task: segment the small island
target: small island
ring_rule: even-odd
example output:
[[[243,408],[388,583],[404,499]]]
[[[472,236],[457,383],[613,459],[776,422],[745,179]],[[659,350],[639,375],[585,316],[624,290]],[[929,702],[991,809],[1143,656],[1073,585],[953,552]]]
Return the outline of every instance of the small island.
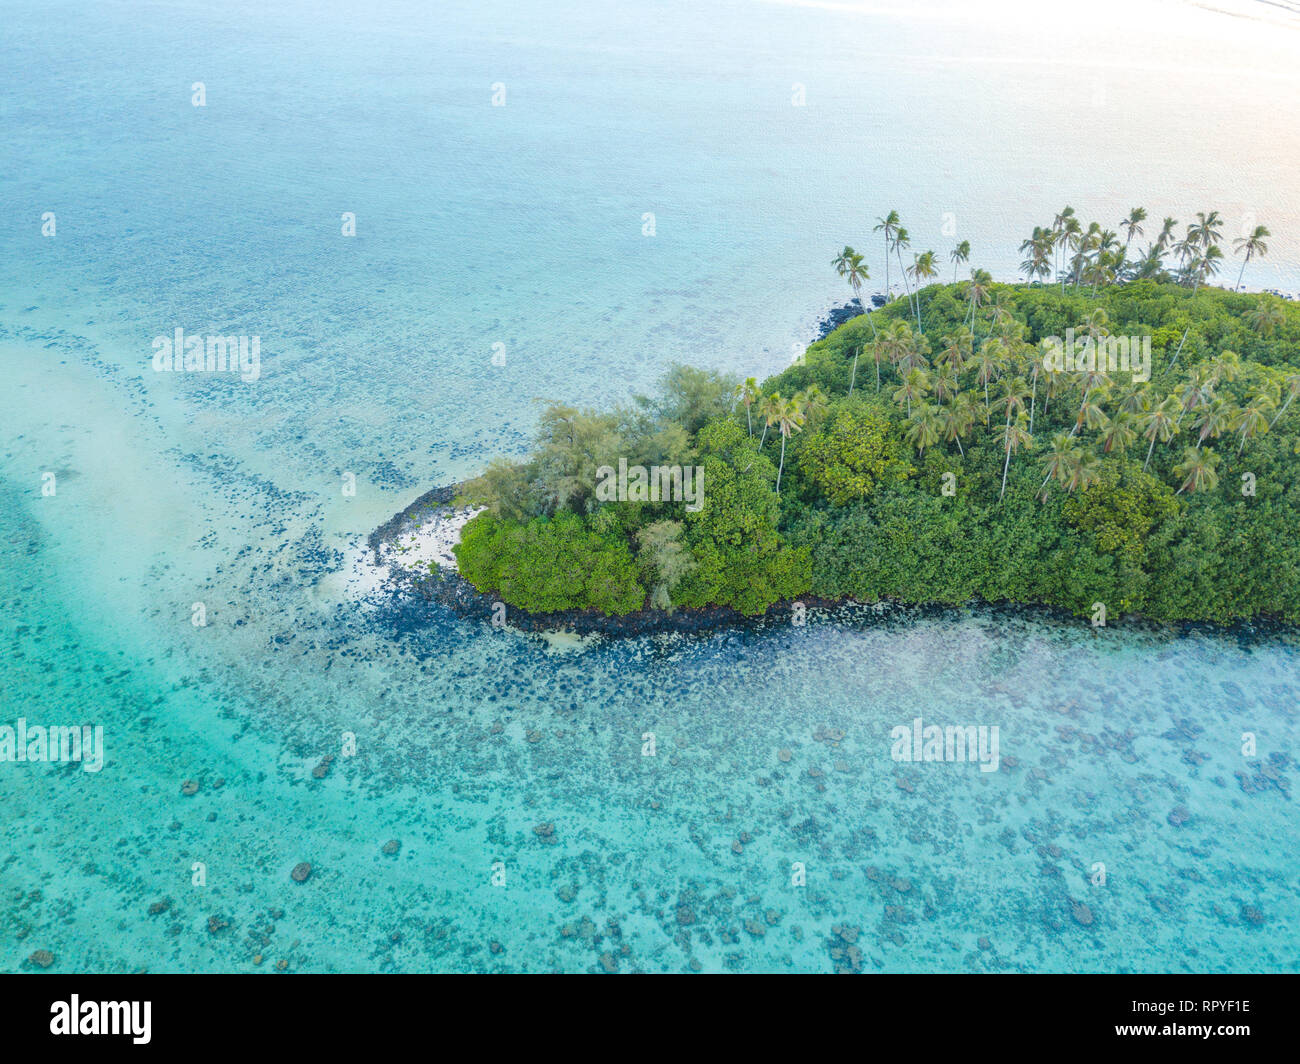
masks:
[[[1044,606],[1105,623],[1128,615],[1159,622],[1300,621],[1300,307],[1273,293],[1243,293],[1207,284],[1224,260],[1218,212],[1199,215],[1180,238],[1171,217],[1140,254],[1146,211],[1136,207],[1117,232],[1081,224],[1068,207],[1023,243],[1025,282],[1002,284],[978,268],[964,281],[939,284],[933,251],[902,259],[908,235],[892,212],[875,227],[899,266],[873,310],[865,310],[863,256],[846,246],[831,265],[856,296],[857,312],[812,345],[795,364],[765,382],[678,364],[665,375],[656,393],[609,412],[551,402],[540,417],[533,451],[524,462],[494,461],[480,477],[438,497],[464,524],[453,552],[460,576],[489,602],[500,602],[544,626],[588,618],[675,617],[689,627],[814,601],[954,606],[973,602]],[[1235,242],[1243,266],[1268,250],[1262,225]],[[951,250],[954,274],[971,256],[964,243]],[[427,563],[431,580],[447,579],[448,566]]]

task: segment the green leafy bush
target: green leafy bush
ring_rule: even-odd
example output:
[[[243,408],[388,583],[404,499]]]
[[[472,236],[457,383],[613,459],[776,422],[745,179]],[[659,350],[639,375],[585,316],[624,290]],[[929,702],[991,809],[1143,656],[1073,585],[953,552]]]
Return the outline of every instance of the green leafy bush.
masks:
[[[621,535],[601,535],[588,529],[580,516],[563,511],[551,519],[535,518],[524,524],[505,522],[485,511],[466,524],[455,552],[460,571],[478,590],[500,594],[503,600],[531,612],[551,612],[587,608],[619,616],[641,608],[647,594],[640,583],[632,553]]]

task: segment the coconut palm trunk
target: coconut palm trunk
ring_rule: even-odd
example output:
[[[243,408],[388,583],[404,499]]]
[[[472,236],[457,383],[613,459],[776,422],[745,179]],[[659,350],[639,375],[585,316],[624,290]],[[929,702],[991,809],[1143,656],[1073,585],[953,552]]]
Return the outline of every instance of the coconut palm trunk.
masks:
[[[1008,402],[1008,414],[1005,427],[1004,436],[1006,446],[1005,449],[1004,472],[1003,470],[1001,489],[999,499],[1001,501],[1005,493],[1005,488],[1009,466],[1009,462],[1011,450],[1009,429],[1010,423],[1010,413],[1011,409],[1010,402]]]
[[[1248,251],[1239,272],[1239,277],[1234,289],[1234,291],[1239,291],[1244,273],[1244,269],[1249,262],[1251,255]]]
[[[901,257],[901,249],[896,242],[895,251],[900,264],[900,268],[905,290],[905,294],[908,300],[909,308],[912,306],[912,294],[908,283],[906,270]]]
[[[1190,325],[1185,331],[1179,346],[1174,357],[1171,361],[1169,369],[1172,370],[1178,359],[1190,329]]]

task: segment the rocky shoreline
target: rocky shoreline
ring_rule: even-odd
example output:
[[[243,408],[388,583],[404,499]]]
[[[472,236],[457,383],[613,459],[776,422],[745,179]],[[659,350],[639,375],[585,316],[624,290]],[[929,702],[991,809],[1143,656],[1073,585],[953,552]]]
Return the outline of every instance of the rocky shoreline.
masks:
[[[495,595],[479,591],[453,568],[431,565],[427,572],[402,565],[392,557],[401,540],[465,510],[454,503],[464,485],[459,483],[431,489],[371,533],[366,544],[374,567],[386,569],[388,584],[397,592],[443,605],[465,619],[493,622],[499,600]],[[646,608],[623,616],[612,616],[585,609],[534,614],[511,605],[505,604],[505,623],[511,628],[536,633],[568,632],[579,635],[634,636],[672,632],[683,633],[707,631],[726,626],[754,627],[760,624],[789,623],[797,606],[793,601],[773,604],[762,616],[750,617],[724,606],[677,610],[671,614]],[[798,601],[804,609],[829,608],[847,604],[807,598]],[[910,607],[883,605],[877,608],[880,613],[909,612]]]
[[[974,612],[990,618],[1021,619],[1031,616],[1044,621],[1086,626],[1088,622],[1059,609],[1036,604],[973,602],[957,605],[822,599],[809,595],[798,600],[774,603],[762,616],[747,616],[728,607],[680,608],[671,613],[646,608],[623,616],[612,616],[585,609],[535,614],[505,603],[505,625],[524,632],[586,636],[635,637],[648,635],[706,633],[723,628],[748,629],[792,625],[796,609],[829,613],[842,612],[845,623],[900,625]],[[392,561],[391,552],[401,538],[466,510],[454,503],[464,485],[455,483],[426,492],[370,534],[366,544],[376,567],[386,567],[388,584],[401,595],[444,606],[463,619],[492,623],[500,613],[497,596],[480,591],[453,568],[432,565],[427,571],[407,568]],[[1295,635],[1295,627],[1266,618],[1225,626],[1193,620],[1164,625],[1135,615],[1123,617],[1123,627],[1183,636],[1198,632],[1234,637],[1244,641],[1275,635]]]
[[[846,322],[866,313],[870,313],[875,307],[865,306],[855,298],[847,303],[840,305],[833,306],[817,324],[816,333],[812,342],[816,342],[824,339]]]
[[[493,622],[499,600],[495,595],[479,591],[453,568],[432,566],[427,573],[410,569],[392,561],[391,550],[402,538],[434,523],[448,519],[462,509],[453,503],[464,485],[453,484],[429,490],[370,534],[366,543],[375,567],[387,567],[389,583],[400,592],[443,605],[465,619]],[[777,603],[764,616],[752,619],[728,607],[712,607],[698,610],[680,609],[671,614],[648,609],[621,616],[611,616],[588,610],[573,610],[550,613],[531,613],[505,603],[505,624],[527,632],[568,632],[580,635],[636,636],[656,633],[705,631],[725,626],[785,620],[793,614],[793,603]],[[807,600],[803,606],[835,605]]]
[[[382,564],[381,551],[384,546],[394,543],[399,535],[416,527],[424,521],[447,510],[461,488],[461,483],[435,488],[425,493],[370,534],[366,543],[376,565]]]

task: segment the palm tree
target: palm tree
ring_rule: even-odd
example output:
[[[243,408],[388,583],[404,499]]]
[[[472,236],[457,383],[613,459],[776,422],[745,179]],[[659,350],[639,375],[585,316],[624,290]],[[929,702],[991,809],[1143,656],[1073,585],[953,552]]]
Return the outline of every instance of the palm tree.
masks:
[[[1207,439],[1216,439],[1225,431],[1230,431],[1235,419],[1236,411],[1230,402],[1220,397],[1216,397],[1196,408],[1197,412],[1192,423],[1192,427],[1199,430],[1196,448],[1201,448]]]
[[[883,232],[886,248],[886,254],[885,258],[887,275],[886,294],[886,299],[891,298],[890,273],[890,264],[889,257],[894,236],[900,227],[900,218],[897,210],[891,210],[885,217],[878,220],[879,224],[873,227],[874,232]]]
[[[1165,217],[1160,233],[1148,248],[1137,265],[1131,272],[1132,277],[1156,278],[1164,271],[1163,257],[1173,240],[1173,231],[1178,221],[1171,217]]]
[[[1064,232],[1066,223],[1068,219],[1074,217],[1075,213],[1073,207],[1067,205],[1055,217],[1052,224],[1053,231],[1060,233]]]
[[[1111,382],[1109,376],[1099,368],[1075,370],[1072,376],[1079,385],[1083,398],[1082,403],[1086,405],[1091,391],[1095,389],[1107,390]]]
[[[1029,389],[1026,381],[1019,376],[1005,378],[1001,383],[1001,394],[992,406],[1005,410],[1006,420],[1010,421],[1013,415],[1018,416],[1026,411],[1024,400],[1029,397]]]
[[[1185,284],[1190,276],[1189,263],[1196,257],[1198,246],[1191,236],[1191,230],[1189,225],[1187,234],[1172,245],[1172,250],[1178,258],[1179,265],[1180,281]]]
[[[1004,345],[1001,340],[989,340],[984,343],[974,361],[977,368],[977,381],[984,389],[985,405],[990,406],[988,387],[990,380],[1005,371],[1007,364]]]
[[[1057,253],[1054,260],[1057,275],[1061,277],[1061,254],[1066,248],[1070,230],[1069,225],[1073,222],[1073,227],[1077,231],[1078,222],[1074,215],[1074,209],[1067,205],[1054,217],[1051,230],[1053,246]],[[1064,283],[1062,278],[1062,292]]]
[[[1052,265],[1050,259],[1052,247],[1050,234],[1045,234],[1042,243],[1033,249],[1026,270],[1031,282],[1035,276],[1045,279],[1050,277],[1052,272]]]
[[[1065,372],[1044,365],[1042,371],[1045,378],[1044,417],[1048,416],[1051,398],[1055,397],[1064,387],[1063,383],[1067,377]]]
[[[910,237],[907,229],[900,226],[895,233],[893,241],[893,248],[898,261],[907,299],[910,308],[912,304],[911,299],[911,290],[907,282],[907,272],[902,257],[902,251],[910,247]]]
[[[1193,294],[1197,291],[1201,283],[1218,272],[1223,256],[1222,250],[1216,245],[1210,245],[1192,260],[1191,267],[1194,279]]]
[[[956,285],[958,266],[968,262],[971,250],[969,241],[962,241],[950,254],[950,259],[954,265],[954,279],[953,284]]]
[[[1081,223],[1077,217],[1073,217],[1072,208],[1066,208],[1071,213],[1062,220],[1060,241],[1062,249],[1061,265],[1058,271],[1060,279],[1062,293],[1064,293],[1066,274],[1065,266],[1066,262],[1065,253],[1071,250],[1078,251],[1082,237]]]
[[[1027,450],[1032,448],[1033,438],[1025,427],[1025,417],[1022,411],[1014,425],[1009,420],[999,434],[1000,439],[1005,450],[1004,468],[999,502],[1004,496],[1010,457],[1013,452],[1017,452],[1023,446]]]
[[[971,323],[970,327],[973,334],[975,327],[975,317],[979,304],[988,296],[990,288],[993,282],[992,276],[986,271],[977,268],[972,270],[971,279],[969,290],[971,305],[970,317]]]
[[[929,394],[930,388],[929,376],[923,369],[913,368],[904,378],[901,386],[893,394],[893,401],[901,405],[906,404],[907,415],[911,417],[911,403],[914,399],[919,400]]]
[[[1149,464],[1156,441],[1167,443],[1179,430],[1179,422],[1182,412],[1180,403],[1174,396],[1167,396],[1163,401],[1144,414],[1140,420],[1142,435],[1151,441],[1143,468],[1144,473]]]
[[[840,276],[846,279],[859,303],[870,324],[874,335],[875,327],[868,308],[861,296],[862,283],[869,279],[869,272],[862,255],[855,252],[852,247],[846,246],[832,263]]]
[[[1130,212],[1128,217],[1120,223],[1120,228],[1126,230],[1126,237],[1124,245],[1125,257],[1134,235],[1142,235],[1144,230],[1141,224],[1147,217],[1147,211],[1141,207],[1133,207]]]
[[[1100,400],[1104,397],[1107,385],[1103,384],[1097,384],[1084,388],[1084,395],[1071,436],[1075,435],[1082,427],[1095,430],[1103,427],[1107,420],[1104,410],[1100,404]],[[1093,376],[1106,376],[1084,373],[1085,380]]]
[[[1176,219],[1166,216],[1163,221],[1161,230],[1152,246],[1152,251],[1158,259],[1162,257],[1165,250],[1173,244],[1173,231],[1178,223]]]
[[[1076,290],[1081,280],[1083,269],[1091,260],[1091,256],[1098,250],[1102,231],[1098,222],[1092,222],[1085,233],[1078,237],[1075,244],[1076,252],[1072,259],[1072,264],[1074,275],[1074,285]]]
[[[1022,349],[1029,361],[1029,370],[1031,378],[1031,400],[1029,418],[1029,430],[1032,435],[1036,408],[1036,398],[1038,379],[1043,367],[1043,359],[1039,357],[1034,357],[1038,354],[1038,350],[1027,345],[1022,345]]]
[[[920,289],[923,281],[937,276],[937,269],[935,265],[935,252],[927,251],[918,256],[914,254],[914,262],[909,271],[916,286],[916,313],[918,332],[924,334],[920,315]]]
[[[1293,400],[1300,392],[1300,373],[1293,373],[1285,379],[1285,386],[1287,390],[1287,397],[1270,424],[1270,429],[1285,412]]]
[[[1108,313],[1104,307],[1096,307],[1084,318],[1083,329],[1094,341],[1109,335],[1108,325],[1109,321]]]
[[[1119,245],[1117,236],[1114,231],[1098,229],[1092,243],[1094,255],[1087,267],[1084,279],[1090,282],[1093,295],[1099,286],[1103,286],[1117,280],[1124,257],[1124,249]]]
[[[960,453],[964,458],[964,450],[960,440],[969,433],[974,425],[975,417],[968,395],[958,394],[940,410],[941,431],[946,442],[956,442]]]
[[[1035,226],[1031,236],[1022,242],[1019,250],[1029,256],[1021,264],[1021,269],[1025,271],[1031,283],[1036,276],[1046,277],[1050,275],[1052,269],[1049,258],[1052,252],[1055,238],[1051,231]]]
[[[781,435],[781,448],[780,463],[776,485],[776,492],[779,496],[782,477],[787,438],[794,432],[800,431],[805,420],[805,416],[801,400],[797,396],[780,404],[777,411],[776,422]]]
[[[1117,399],[1118,408],[1127,414],[1138,414],[1145,410],[1149,404],[1148,387],[1144,384],[1131,382],[1121,390]]]
[[[1086,394],[1089,390],[1098,388],[1108,389],[1112,382],[1108,374],[1098,366],[1090,370],[1086,369],[1076,372],[1081,387]]]
[[[1083,454],[1082,448],[1075,444],[1071,436],[1063,433],[1056,433],[1053,438],[1051,448],[1045,455],[1042,465],[1047,474],[1040,488],[1042,501],[1046,502],[1048,485],[1054,479],[1064,483],[1068,480],[1081,461]]]
[[[1244,319],[1263,337],[1271,337],[1278,326],[1282,325],[1285,320],[1285,314],[1279,301],[1273,297],[1262,300],[1254,307],[1244,315]]]
[[[1180,404],[1184,413],[1189,413],[1198,407],[1208,403],[1214,398],[1214,382],[1199,365],[1192,369],[1180,397]]]
[[[1002,381],[1002,394],[992,406],[1004,409],[1006,416],[1006,422],[1008,426],[1014,413],[1019,420],[1023,420],[1025,409],[1024,399],[1028,396],[1028,388],[1022,376],[1006,378]]]
[[[1086,266],[1081,277],[1082,281],[1089,285],[1091,295],[1095,295],[1099,286],[1103,287],[1111,282],[1114,278],[1114,272],[1107,256],[1099,252],[1096,258],[1089,262]]]
[[[1238,454],[1243,452],[1246,439],[1267,432],[1271,425],[1267,415],[1277,403],[1270,395],[1260,392],[1251,397],[1238,413],[1233,425],[1234,430],[1240,429],[1241,437]]]
[[[943,402],[953,399],[960,391],[960,386],[955,372],[948,366],[937,371],[932,378],[933,390],[936,400]]]
[[[913,369],[902,379],[902,383],[893,394],[893,401],[907,408],[907,416],[911,417],[911,401],[925,398],[930,392],[930,375],[923,369]]]
[[[885,339],[878,339],[870,345],[870,352],[873,358],[875,365],[875,370],[877,389],[878,393],[880,389],[880,364],[882,360],[889,357],[889,348]]]
[[[1008,298],[1004,292],[998,292],[989,305],[989,334],[996,332],[1001,340],[1008,341],[1017,337],[1022,330],[1015,318]]]
[[[944,345],[940,353],[936,358],[936,364],[943,363],[955,373],[960,374],[965,367],[970,357],[973,341],[971,334],[964,326],[960,326],[953,334],[945,338]]]
[[[896,320],[891,323],[877,343],[877,347],[895,368],[900,366],[914,346],[914,339],[910,326],[906,321]],[[879,357],[877,357],[877,390],[879,390]]]
[[[905,374],[916,368],[928,368],[930,364],[927,356],[931,349],[928,342],[923,336],[909,333],[906,338],[899,358],[896,365],[900,374]]]
[[[1100,480],[1102,467],[1100,459],[1091,451],[1084,451],[1079,461],[1071,470],[1065,485],[1067,492],[1072,492],[1076,490],[1085,490],[1090,486]]]
[[[941,437],[942,422],[938,411],[932,404],[922,403],[910,417],[911,425],[906,435],[907,441],[917,448],[919,454],[923,455],[926,448],[938,442]]]
[[[796,394],[794,399],[804,416],[804,420],[814,429],[829,405],[829,400],[818,384],[812,383],[804,390]]]
[[[1230,350],[1224,350],[1212,361],[1212,378],[1216,383],[1220,381],[1234,382],[1245,371],[1238,354]]]
[[[1244,251],[1245,255],[1239,275],[1238,281],[1234,290],[1239,291],[1244,270],[1253,256],[1257,254],[1261,257],[1267,254],[1268,249],[1266,239],[1272,235],[1264,225],[1257,225],[1251,234],[1237,239],[1234,245],[1234,250],[1238,253]]]
[[[736,386],[733,393],[734,397],[744,406],[746,411],[749,437],[752,438],[752,420],[751,407],[761,396],[758,384],[754,377],[749,377],[742,383]]]
[[[1193,492],[1213,489],[1218,483],[1217,467],[1220,459],[1211,449],[1189,448],[1185,451],[1183,461],[1174,467],[1174,473],[1183,481],[1176,494],[1180,494],[1184,491]]]
[[[764,445],[768,430],[777,422],[780,412],[784,405],[784,401],[779,393],[773,393],[760,402],[758,412],[765,422],[765,426],[760,442],[760,451]]]
[[[1196,222],[1189,225],[1187,234],[1189,240],[1205,249],[1217,245],[1221,238],[1222,220],[1218,211],[1211,211],[1208,215],[1203,212],[1198,212]]]
[[[1114,451],[1121,454],[1136,440],[1137,434],[1132,425],[1133,415],[1120,409],[1112,417],[1104,418],[1101,428],[1104,454]]]

